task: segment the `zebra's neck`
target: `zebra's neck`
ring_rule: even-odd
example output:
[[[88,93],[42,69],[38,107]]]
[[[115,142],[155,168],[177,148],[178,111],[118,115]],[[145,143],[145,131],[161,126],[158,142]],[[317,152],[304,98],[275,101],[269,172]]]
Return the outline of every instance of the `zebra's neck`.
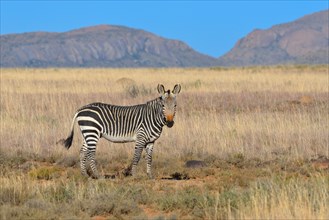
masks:
[[[146,103],[146,105],[152,110],[150,111],[153,116],[153,120],[160,126],[163,127],[165,124],[165,117],[163,113],[163,109],[161,99],[160,97]]]

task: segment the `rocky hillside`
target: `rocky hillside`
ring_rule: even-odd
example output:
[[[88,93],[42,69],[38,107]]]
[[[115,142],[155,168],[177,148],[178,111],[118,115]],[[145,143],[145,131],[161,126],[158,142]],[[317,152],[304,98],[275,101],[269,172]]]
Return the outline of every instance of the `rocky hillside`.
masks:
[[[217,59],[198,53],[181,41],[165,39],[145,31],[119,26],[102,25],[85,28],[62,33],[54,33],[38,32],[30,33],[1,35],[0,39],[1,47],[1,67],[104,67],[167,67],[171,66],[176,67],[209,66],[216,65]]]
[[[328,20],[329,16],[329,11],[327,10],[305,16],[292,22],[278,25],[266,30],[255,30],[237,42],[234,48],[226,54],[219,58],[219,64],[231,66],[256,65],[287,64],[287,63],[310,64],[321,64],[328,63],[328,45],[329,39],[328,35],[329,31],[328,28],[329,24]]]

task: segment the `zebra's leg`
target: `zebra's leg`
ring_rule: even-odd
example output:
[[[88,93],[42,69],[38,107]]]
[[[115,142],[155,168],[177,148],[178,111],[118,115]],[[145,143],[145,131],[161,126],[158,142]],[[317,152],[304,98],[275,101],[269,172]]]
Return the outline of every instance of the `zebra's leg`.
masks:
[[[135,152],[133,157],[132,168],[132,176],[136,176],[137,165],[140,159],[144,146],[142,145],[138,145],[136,144],[135,148]]]
[[[86,165],[87,159],[87,155],[88,149],[86,144],[85,141],[81,149],[80,150],[80,162],[81,174],[84,176],[88,177]]]
[[[85,153],[91,169],[91,177],[97,179],[99,178],[99,176],[96,165],[96,146],[98,142],[99,138],[99,134],[92,134],[84,133],[84,138],[87,146],[87,150]]]
[[[89,149],[88,152],[88,160],[89,160],[92,173],[92,178],[98,179],[100,177],[98,172],[97,170],[95,156],[96,156],[96,152],[95,150],[97,149]]]
[[[152,154],[154,143],[149,143],[148,145],[147,143],[146,149],[146,153],[147,153],[146,157],[147,163],[147,174],[150,179],[153,179],[151,167],[152,161]]]

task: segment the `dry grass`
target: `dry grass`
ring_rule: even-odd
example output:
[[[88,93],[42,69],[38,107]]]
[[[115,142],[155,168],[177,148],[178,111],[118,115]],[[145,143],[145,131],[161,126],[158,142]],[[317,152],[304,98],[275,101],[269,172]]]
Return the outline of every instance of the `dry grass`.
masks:
[[[329,92],[328,66],[280,66],[272,67],[193,69],[1,69],[0,136],[0,164],[1,168],[0,191],[1,218],[50,218],[55,217],[84,218],[100,215],[109,218],[147,217],[186,218],[324,218],[328,218],[328,170],[318,169],[311,164],[317,158],[328,158]],[[153,182],[145,179],[146,164],[142,160],[139,166],[139,178],[134,180],[120,176],[114,180],[86,180],[80,176],[78,154],[82,139],[77,131],[74,139],[73,146],[68,152],[55,143],[68,134],[72,118],[76,109],[91,102],[103,102],[121,105],[131,105],[145,102],[157,96],[156,87],[159,82],[170,88],[177,83],[181,83],[182,91],[178,98],[176,125],[172,129],[165,128],[162,135],[155,145],[154,156],[154,173],[157,178]],[[133,152],[133,144],[114,144],[101,139],[97,152],[98,167],[103,174],[120,173],[130,162]],[[184,167],[184,163],[191,159],[204,160],[209,165],[205,168],[189,169]],[[184,173],[193,179],[181,181],[161,180],[176,172]],[[101,200],[112,200],[118,203],[107,203]],[[87,201],[93,201],[93,205],[86,206]]]

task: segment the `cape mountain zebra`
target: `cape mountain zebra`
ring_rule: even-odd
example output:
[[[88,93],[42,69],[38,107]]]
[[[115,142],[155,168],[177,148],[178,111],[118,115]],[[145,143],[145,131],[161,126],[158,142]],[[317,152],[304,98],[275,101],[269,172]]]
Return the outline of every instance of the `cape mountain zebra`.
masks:
[[[99,139],[103,137],[112,142],[120,143],[129,142],[135,142],[135,151],[132,163],[132,175],[136,175],[136,167],[140,159],[144,147],[147,154],[147,175],[152,178],[151,168],[152,158],[152,152],[154,143],[159,137],[165,124],[169,128],[174,125],[174,118],[176,110],[176,95],[181,91],[181,86],[177,83],[172,91],[168,90],[166,91],[163,85],[158,85],[157,89],[161,96],[144,104],[132,106],[118,106],[101,103],[93,103],[78,109],[73,119],[71,127],[71,132],[67,139],[63,140],[64,145],[68,150],[72,144],[74,132],[74,124],[76,119],[79,126],[84,140],[83,145],[80,151],[80,159],[81,173],[87,177],[86,162],[88,163],[91,169],[91,177],[95,178],[99,177],[96,167],[95,158],[96,146]]]

